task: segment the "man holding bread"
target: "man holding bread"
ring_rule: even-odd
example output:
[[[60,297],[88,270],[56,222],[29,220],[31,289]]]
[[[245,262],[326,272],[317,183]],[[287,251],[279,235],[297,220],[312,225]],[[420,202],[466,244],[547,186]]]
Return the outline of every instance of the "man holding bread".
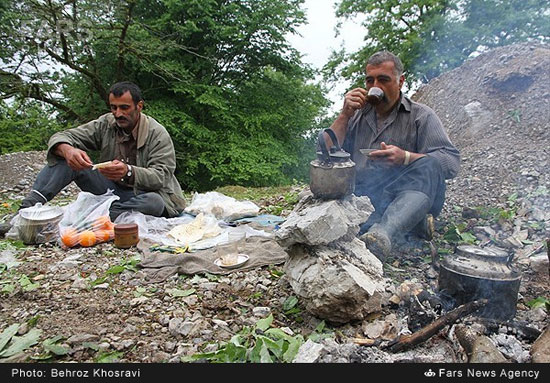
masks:
[[[349,152],[356,165],[356,178],[355,195],[368,195],[376,210],[361,227],[360,236],[369,250],[382,260],[389,255],[393,242],[399,236],[414,230],[429,240],[433,232],[433,217],[439,214],[443,206],[445,194],[445,180],[456,176],[459,170],[460,154],[451,142],[435,112],[427,106],[413,101],[402,94],[401,89],[404,83],[403,66],[399,58],[390,52],[382,51],[376,53],[369,58],[366,65],[366,88],[355,88],[346,94],[342,111],[331,127],[345,150]]]
[[[175,217],[183,211],[185,204],[180,186],[174,174],[176,166],[175,152],[172,140],[164,127],[152,118],[142,113],[144,102],[139,87],[131,82],[121,82],[113,85],[109,92],[109,102],[111,112],[83,125],[54,134],[48,142],[47,164],[38,175],[31,192],[22,202],[21,208],[33,206],[37,203],[45,203],[51,200],[66,186],[73,181],[83,190],[97,195],[106,193],[109,188],[121,198],[111,204],[110,217],[113,222],[124,211],[135,211],[159,217]],[[95,166],[87,153],[91,151],[99,151],[99,161]]]

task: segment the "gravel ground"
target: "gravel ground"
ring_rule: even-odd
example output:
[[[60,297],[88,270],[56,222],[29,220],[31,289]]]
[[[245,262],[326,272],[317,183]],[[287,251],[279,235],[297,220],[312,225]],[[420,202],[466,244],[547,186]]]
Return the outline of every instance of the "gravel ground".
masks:
[[[42,360],[88,362],[110,360],[121,362],[177,362],[200,351],[215,351],[218,343],[226,341],[244,328],[271,314],[275,317],[272,325],[294,336],[300,334],[307,339],[321,322],[307,313],[300,302],[290,313],[284,303],[293,294],[280,265],[221,276],[206,275],[176,276],[162,283],[147,284],[142,271],[132,266],[137,253],[132,250],[120,250],[108,242],[88,248],[61,249],[56,243],[15,250],[0,240],[0,251],[14,255],[20,264],[2,271],[0,290],[11,283],[13,290],[4,292],[0,301],[0,331],[15,323],[20,323],[19,336],[35,328],[41,330],[40,343],[6,360],[18,362]],[[462,155],[462,170],[458,177],[449,181],[446,207],[437,222],[436,249],[450,251],[454,248],[443,237],[451,225],[461,223],[460,231],[474,233],[479,243],[499,246],[514,255],[514,264],[522,273],[517,319],[541,331],[548,325],[548,314],[543,308],[532,309],[526,303],[537,297],[548,297],[548,273],[542,257],[546,251],[542,244],[550,235],[550,177],[549,173],[550,107],[550,50],[547,46],[522,45],[498,49],[470,60],[461,67],[436,79],[417,93],[414,98],[433,107],[441,118]],[[394,261],[385,266],[385,271],[395,282],[384,298],[383,313],[364,322],[325,329],[322,338],[326,352],[319,362],[463,362],[466,354],[447,337],[449,328],[413,350],[390,355],[379,348],[354,345],[352,337],[366,337],[368,324],[394,314],[399,331],[407,331],[407,302],[391,303],[390,298],[405,284],[416,283],[425,289],[435,291],[438,273],[423,259],[431,254],[431,249],[425,244],[415,250],[407,247],[397,249]],[[43,151],[0,155],[0,203],[22,199],[46,159]],[[499,343],[494,333],[495,341],[503,352],[515,345],[516,351],[504,354],[514,362],[528,362],[532,341],[519,338]],[[67,352],[58,356],[46,350],[41,341],[57,336]],[[76,186],[69,186],[53,202],[62,205],[72,201],[78,192]],[[124,265],[124,272],[107,274],[116,265]],[[177,296],[175,290],[189,292],[188,296]],[[28,277],[28,283],[20,283],[23,275]],[[498,221],[494,214],[505,216]],[[92,283],[104,277],[103,283]]]

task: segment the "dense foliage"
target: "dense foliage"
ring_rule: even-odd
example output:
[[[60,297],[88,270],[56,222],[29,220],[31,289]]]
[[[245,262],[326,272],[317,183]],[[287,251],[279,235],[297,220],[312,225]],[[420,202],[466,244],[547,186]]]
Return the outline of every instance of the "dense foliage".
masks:
[[[337,15],[343,20],[354,17],[361,19],[366,31],[364,47],[356,52],[334,52],[329,63],[325,67],[326,77],[336,81],[342,76],[358,85],[363,85],[364,68],[367,58],[376,51],[385,49],[393,52],[401,58],[406,68],[409,85],[417,81],[427,82],[444,72],[459,66],[469,57],[491,48],[526,41],[550,42],[550,2],[543,0],[381,0],[375,2],[367,0],[341,0],[337,7]]]
[[[0,100],[0,155],[18,151],[23,151],[40,150],[44,149],[51,135],[58,130],[63,128],[60,123],[48,117],[48,113],[44,109],[38,102],[30,100],[19,101],[9,106]]]
[[[88,121],[107,111],[108,88],[112,83],[122,80],[134,81],[143,89],[146,105],[145,112],[163,124],[173,137],[178,161],[178,179],[186,190],[207,190],[226,184],[257,186],[288,183],[296,179],[305,179],[313,148],[307,137],[327,103],[320,86],[312,83],[313,72],[301,63],[299,54],[287,44],[286,36],[305,20],[300,0],[277,1],[273,0],[127,0],[119,2],[82,0],[69,2],[31,0],[23,2],[1,0],[0,31],[5,42],[0,49],[0,97],[22,103],[29,99],[41,102],[44,117],[53,108],[58,127]],[[12,118],[14,103],[0,105],[2,110],[0,127],[33,130],[32,125],[16,124]],[[15,146],[9,138],[0,148],[5,152]],[[22,115],[19,121],[29,120],[30,116]],[[41,137],[35,144],[43,144]]]

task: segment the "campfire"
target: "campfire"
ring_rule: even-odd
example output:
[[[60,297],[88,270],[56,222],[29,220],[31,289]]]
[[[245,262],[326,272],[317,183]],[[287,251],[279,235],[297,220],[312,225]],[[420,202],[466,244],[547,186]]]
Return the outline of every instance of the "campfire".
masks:
[[[399,360],[399,356],[443,335],[454,349],[460,349],[465,362],[505,363],[510,356],[499,350],[490,336],[498,336],[501,342],[506,343],[518,362],[529,358],[518,344],[522,342],[531,344],[531,356],[535,362],[542,349],[547,351],[549,334],[523,322],[514,320],[522,274],[513,267],[513,256],[498,247],[457,246],[455,252],[439,262],[439,256],[433,256],[429,267],[437,277],[436,289],[432,289],[416,281],[405,281],[398,287],[386,276],[382,265],[356,237],[359,227],[373,210],[368,198],[349,195],[333,200],[317,198],[311,193],[306,193],[277,233],[277,240],[290,256],[284,268],[292,287],[310,313],[337,326],[355,325],[362,320],[361,332],[354,335],[352,341],[360,349],[376,349],[384,355],[385,361]],[[312,361],[312,355],[302,356],[306,361]],[[322,358],[323,352],[319,351],[315,358]],[[325,353],[332,346],[324,345]]]

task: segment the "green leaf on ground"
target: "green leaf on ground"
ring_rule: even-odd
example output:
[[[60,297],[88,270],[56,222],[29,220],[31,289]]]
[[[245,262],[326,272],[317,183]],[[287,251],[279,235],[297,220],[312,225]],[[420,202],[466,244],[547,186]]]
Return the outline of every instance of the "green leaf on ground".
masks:
[[[181,290],[179,289],[167,289],[166,292],[173,297],[186,297],[191,295],[195,293],[197,291],[194,289]]]
[[[26,334],[20,337],[13,336],[11,340],[10,346],[5,350],[0,353],[0,357],[7,357],[12,356],[32,346],[37,343],[39,339],[42,332],[41,330],[33,328]]]
[[[272,314],[270,314],[270,315],[263,319],[258,320],[256,324],[256,329],[258,329],[262,331],[266,331],[271,325],[274,319]]]
[[[283,311],[285,311],[285,313],[290,310],[296,306],[298,302],[298,298],[294,296],[290,296],[288,297],[287,297],[283,304]]]
[[[538,297],[526,303],[531,309],[539,308],[540,307],[545,308],[550,311],[550,300],[544,297]]]
[[[66,355],[69,351],[68,347],[57,344],[57,343],[63,339],[65,339],[61,336],[60,335],[44,340],[42,344],[46,352],[50,352],[58,356]]]
[[[100,277],[91,282],[90,283],[92,287],[98,285],[102,284],[107,281],[107,277]]]
[[[27,323],[30,328],[35,327],[37,322],[40,317],[40,315],[35,315],[27,321]]]
[[[115,363],[119,361],[121,357],[125,354],[122,352],[112,351],[114,352],[101,352],[95,359],[96,363]]]
[[[115,274],[122,273],[125,269],[125,267],[121,265],[117,265],[110,268],[106,271],[106,274],[110,275]]]
[[[41,285],[38,283],[32,283],[28,277],[28,276],[24,274],[20,277],[19,282],[20,285],[24,291],[31,291],[39,287]]]
[[[12,325],[5,329],[0,335],[0,350],[1,352],[6,345],[17,332],[19,328],[19,324],[12,324]]]
[[[92,342],[83,342],[82,345],[83,347],[88,348],[89,348],[95,351],[99,351],[99,347],[96,343]]]

